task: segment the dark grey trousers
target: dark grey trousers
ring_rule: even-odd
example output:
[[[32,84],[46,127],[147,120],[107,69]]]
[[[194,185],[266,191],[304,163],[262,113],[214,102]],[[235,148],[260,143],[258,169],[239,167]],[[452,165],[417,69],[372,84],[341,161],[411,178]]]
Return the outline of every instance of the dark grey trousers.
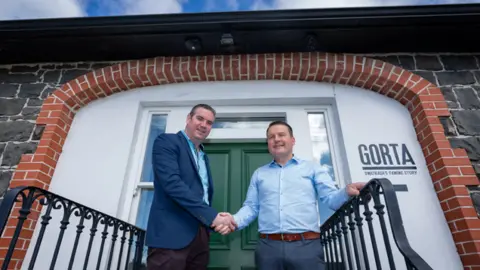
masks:
[[[255,261],[257,269],[262,270],[324,270],[325,268],[324,254],[322,246],[319,239],[313,240],[305,240],[289,242],[264,239],[259,239],[256,246],[255,255]]]

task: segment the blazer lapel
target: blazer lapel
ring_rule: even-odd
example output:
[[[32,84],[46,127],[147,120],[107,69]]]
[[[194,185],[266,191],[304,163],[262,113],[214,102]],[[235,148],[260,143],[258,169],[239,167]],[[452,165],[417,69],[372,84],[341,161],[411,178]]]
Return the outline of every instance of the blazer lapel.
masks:
[[[184,146],[187,150],[191,163],[195,171],[197,176],[201,179],[197,165],[197,164],[190,148],[189,142],[187,140],[181,132],[176,133],[181,137],[181,141],[183,142]]]

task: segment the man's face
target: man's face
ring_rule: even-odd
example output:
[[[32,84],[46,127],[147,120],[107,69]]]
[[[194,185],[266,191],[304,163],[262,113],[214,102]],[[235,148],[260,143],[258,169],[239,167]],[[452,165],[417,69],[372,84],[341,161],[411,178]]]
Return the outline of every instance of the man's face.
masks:
[[[215,117],[213,113],[209,110],[202,108],[197,108],[193,116],[189,115],[187,116],[186,127],[186,131],[189,136],[194,140],[200,142],[204,141],[209,134],[211,130]]]
[[[270,127],[268,131],[267,136],[268,147],[269,151],[273,157],[282,157],[290,155],[293,151],[293,146],[295,143],[295,137],[291,136],[287,127],[283,125],[275,125]]]

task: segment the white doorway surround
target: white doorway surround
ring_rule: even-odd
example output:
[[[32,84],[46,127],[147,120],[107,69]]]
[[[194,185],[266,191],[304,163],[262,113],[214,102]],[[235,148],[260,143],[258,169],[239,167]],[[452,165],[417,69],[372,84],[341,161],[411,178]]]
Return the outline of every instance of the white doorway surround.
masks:
[[[296,141],[293,153],[300,158],[321,163],[320,154],[329,155],[328,164],[321,165],[332,167],[332,178],[336,180],[339,187],[346,186],[343,168],[348,167],[343,164],[344,156],[336,145],[340,145],[338,138],[334,118],[331,106],[300,106],[296,105],[276,106],[224,106],[214,106],[217,113],[216,122],[206,142],[224,143],[237,142],[266,142],[266,129],[270,121],[277,120],[283,120],[289,123],[292,127]],[[135,148],[133,160],[138,160],[132,167],[130,176],[131,180],[127,181],[131,186],[126,189],[134,192],[126,193],[123,209],[127,209],[121,217],[127,219],[132,223],[138,222],[138,211],[144,211],[143,206],[150,204],[145,202],[141,203],[143,193],[154,188],[150,173],[147,178],[144,169],[149,166],[148,154],[151,150],[152,143],[154,138],[151,137],[152,121],[154,117],[162,116],[166,119],[164,125],[164,132],[175,133],[184,129],[186,117],[191,110],[191,106],[181,106],[183,107],[144,108],[137,144]],[[320,211],[324,220],[334,212],[320,205]],[[142,156],[148,156],[144,161]]]
[[[236,119],[262,117],[285,117],[288,123],[292,125],[296,139],[295,154],[305,159],[321,159],[314,149],[327,140],[331,154],[332,174],[340,187],[350,182],[367,181],[373,176],[365,174],[359,153],[359,145],[397,144],[405,145],[415,161],[417,169],[415,175],[387,175],[391,182],[408,186],[408,192],[397,193],[406,232],[411,246],[436,270],[458,270],[463,269],[450,232],[439,203],[420,147],[418,143],[411,118],[405,107],[393,100],[375,93],[354,87],[313,82],[277,81],[240,81],[236,82],[201,82],[154,86],[120,93],[92,102],[78,112],[73,122],[50,186],[51,191],[135,224],[138,220],[138,211],[141,207],[142,190],[146,194],[152,186],[148,181],[142,181],[142,172],[148,162],[148,144],[152,125],[162,132],[176,132],[184,128],[186,117],[191,107],[198,103],[210,103],[217,111],[220,118]],[[215,128],[209,138],[217,142],[236,140],[265,140],[265,127],[259,128]],[[317,114],[324,115],[324,132],[312,131],[312,125],[320,129],[319,118]],[[59,258],[58,268],[68,264],[68,255]],[[75,232],[67,231],[64,239],[74,239]],[[48,268],[49,262],[38,261],[38,268]],[[55,237],[59,233],[53,231],[44,237]],[[396,260],[403,261],[400,254],[396,253]],[[33,250],[30,246],[26,260]]]

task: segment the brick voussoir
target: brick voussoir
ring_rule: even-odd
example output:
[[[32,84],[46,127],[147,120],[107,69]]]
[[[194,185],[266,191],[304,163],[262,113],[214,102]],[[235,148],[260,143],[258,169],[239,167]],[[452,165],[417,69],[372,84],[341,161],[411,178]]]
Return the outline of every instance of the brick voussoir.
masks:
[[[46,91],[46,97],[36,91],[28,91],[29,98],[44,99],[36,120],[37,125],[46,125],[40,140],[32,141],[31,136],[23,141],[39,143],[35,153],[24,155],[18,166],[9,168],[13,172],[10,187],[20,183],[48,187],[65,140],[76,112],[91,101],[135,88],[153,85],[198,81],[250,80],[294,80],[332,82],[371,89],[403,104],[409,111],[427,163],[438,198],[447,219],[470,220],[475,216],[473,208],[476,204],[471,194],[480,193],[480,189],[469,191],[468,185],[478,185],[473,165],[479,163],[475,149],[480,149],[480,139],[478,145],[471,139],[465,149],[450,148],[449,137],[445,135],[439,117],[450,117],[452,110],[457,113],[452,119],[453,129],[461,129],[454,134],[468,133],[478,137],[480,133],[467,121],[476,117],[475,99],[469,103],[470,113],[457,114],[464,111],[463,107],[449,108],[451,98],[457,100],[456,90],[452,90],[452,95],[447,101],[441,89],[459,85],[468,86],[468,98],[478,98],[478,83],[475,78],[478,72],[478,63],[473,61],[474,56],[462,57],[451,55],[388,55],[381,60],[362,56],[316,52],[300,53],[190,57],[159,57],[121,62],[99,68],[93,63],[81,65],[87,72],[59,86],[65,70],[79,70],[80,64],[40,64],[27,68],[28,74],[18,73],[14,76],[28,76],[18,82],[19,88],[28,83],[44,83],[46,88],[55,89],[52,93]],[[472,244],[480,239],[480,235],[468,230],[477,226],[469,223],[467,225],[455,220],[450,228],[455,242],[462,252],[462,260],[465,267],[475,267],[475,259],[480,258],[480,251]],[[33,133],[33,123],[26,122],[14,124],[28,130],[26,135]],[[9,116],[3,118],[0,114],[0,123],[10,121]],[[459,232],[458,227],[463,225],[467,233]],[[459,206],[468,206],[470,210],[460,210]],[[466,107],[464,95],[458,94]],[[19,258],[17,264],[22,264],[23,258]],[[454,137],[461,141],[467,137]],[[463,64],[467,69],[458,70]],[[14,67],[18,71],[24,68]],[[419,75],[424,74],[428,79]]]

